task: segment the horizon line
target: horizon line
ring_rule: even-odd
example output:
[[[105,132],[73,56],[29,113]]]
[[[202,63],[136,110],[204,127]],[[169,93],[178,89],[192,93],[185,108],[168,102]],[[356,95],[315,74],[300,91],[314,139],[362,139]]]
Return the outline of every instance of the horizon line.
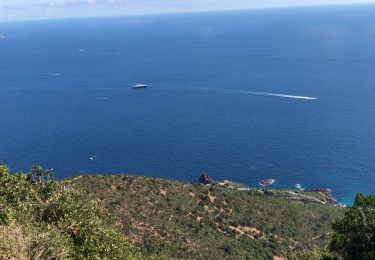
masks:
[[[129,17],[162,15],[185,14],[192,14],[211,13],[224,12],[247,11],[265,10],[284,9],[298,9],[309,8],[330,7],[341,6],[339,7],[348,6],[366,6],[368,5],[375,6],[375,3],[371,2],[353,2],[349,3],[329,3],[325,4],[321,3],[317,4],[288,5],[278,5],[266,7],[239,8],[237,8],[204,10],[184,11],[154,12],[142,13],[122,14],[106,15],[70,16],[34,18],[27,18],[3,19],[5,20],[0,19],[0,23],[26,22],[50,21],[67,20],[89,19],[98,18],[116,18]]]

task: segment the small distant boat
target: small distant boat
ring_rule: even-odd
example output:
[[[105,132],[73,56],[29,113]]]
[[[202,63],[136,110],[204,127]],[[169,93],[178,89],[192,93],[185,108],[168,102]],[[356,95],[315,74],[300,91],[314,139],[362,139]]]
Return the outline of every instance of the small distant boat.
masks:
[[[259,183],[259,185],[264,186],[272,185],[275,181],[274,179],[263,179],[265,180],[261,180]]]
[[[149,87],[147,86],[149,85],[138,83],[131,88],[136,89],[141,89]]]
[[[295,186],[298,190],[302,191],[306,190],[299,184],[296,184]]]

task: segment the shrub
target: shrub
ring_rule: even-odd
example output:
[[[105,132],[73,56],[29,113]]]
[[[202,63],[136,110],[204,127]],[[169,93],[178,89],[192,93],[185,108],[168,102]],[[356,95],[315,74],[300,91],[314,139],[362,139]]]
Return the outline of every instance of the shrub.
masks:
[[[345,217],[341,219],[337,219],[332,226],[335,233],[330,244],[331,251],[336,253],[347,259],[375,259],[375,195],[365,196],[358,192],[354,204],[345,214]]]
[[[143,258],[136,248],[128,243],[122,235],[106,223],[101,212],[93,202],[88,201],[82,193],[63,186],[59,186],[52,180],[53,170],[46,170],[39,166],[33,166],[28,174],[18,173],[12,174],[7,166],[0,164],[0,259],[60,259],[64,258],[85,259],[139,259]]]

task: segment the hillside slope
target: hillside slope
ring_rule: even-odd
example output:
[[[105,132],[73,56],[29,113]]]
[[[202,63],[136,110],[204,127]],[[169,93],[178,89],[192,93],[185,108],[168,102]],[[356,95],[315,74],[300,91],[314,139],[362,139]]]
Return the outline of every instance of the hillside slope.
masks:
[[[109,217],[127,238],[140,245],[151,253],[158,253],[172,258],[205,259],[272,259],[274,255],[287,257],[296,252],[327,244],[331,233],[330,223],[337,217],[343,215],[343,210],[332,206],[314,203],[314,198],[322,199],[320,193],[298,193],[294,191],[264,189],[244,190],[230,189],[216,185],[207,186],[168,180],[125,175],[87,175],[64,180],[63,184],[78,189],[85,190],[88,196],[107,212]]]
[[[141,251],[126,240],[122,234],[115,229],[111,223],[104,221],[103,211],[79,192],[67,187],[59,186],[49,178],[54,174],[51,170],[45,170],[38,166],[33,166],[28,174],[18,173],[11,173],[8,167],[0,164],[0,259],[127,259],[132,260],[152,258],[147,255],[143,255]]]

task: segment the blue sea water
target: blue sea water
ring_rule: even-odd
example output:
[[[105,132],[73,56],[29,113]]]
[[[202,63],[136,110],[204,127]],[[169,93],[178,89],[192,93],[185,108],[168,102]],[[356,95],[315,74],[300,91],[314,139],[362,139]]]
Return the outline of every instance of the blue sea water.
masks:
[[[15,170],[26,170],[35,163],[54,168],[59,179],[85,173],[116,173],[123,172],[193,181],[203,172],[207,172],[215,179],[228,179],[256,186],[261,179],[274,177],[276,187],[292,187],[299,182],[304,188],[329,187],[342,203],[350,203],[356,191],[375,194],[375,7],[371,5],[258,10],[204,13],[24,22],[0,23],[0,33],[6,36],[0,40],[0,158]],[[129,87],[138,82],[151,84],[148,90],[133,90]]]

